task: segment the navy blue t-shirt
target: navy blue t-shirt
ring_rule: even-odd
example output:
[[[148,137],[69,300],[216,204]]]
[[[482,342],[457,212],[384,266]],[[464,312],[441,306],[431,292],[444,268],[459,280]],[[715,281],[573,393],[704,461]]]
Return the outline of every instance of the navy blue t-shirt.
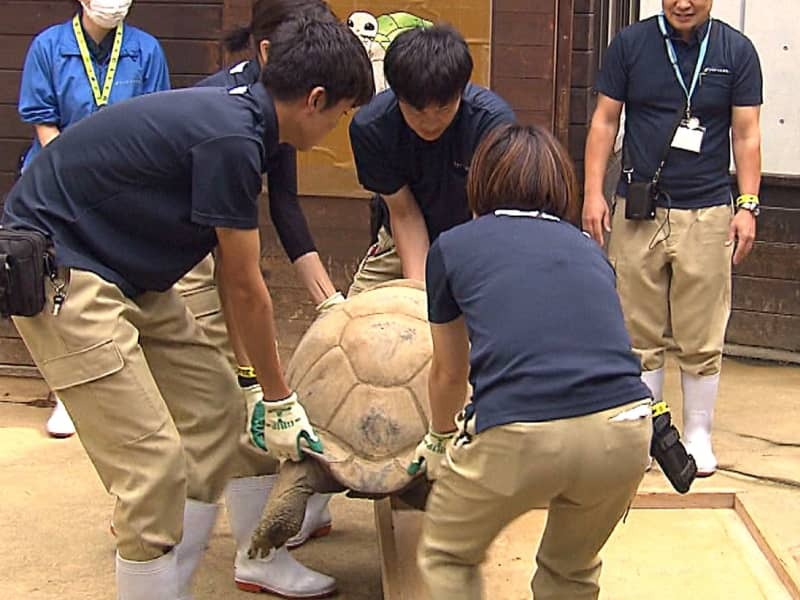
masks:
[[[751,40],[722,21],[714,19],[709,40],[708,49],[697,87],[692,98],[692,114],[707,128],[700,154],[671,148],[661,179],[661,188],[671,196],[672,206],[678,208],[697,208],[730,203],[731,194],[729,173],[731,112],[733,106],[754,106],[762,104],[762,77],[758,56]],[[685,105],[686,98],[668,58],[665,44],[656,16],[624,29],[616,36],[609,47],[595,87],[597,91],[611,98],[626,103],[624,150],[634,170],[633,180],[646,181],[653,177],[675,122],[678,109]],[[690,87],[701,44],[709,22],[698,29],[687,45],[667,23],[686,87]],[[617,189],[621,196],[626,196],[627,184],[624,175]],[[666,199],[662,198],[659,203],[666,207]]]
[[[590,414],[651,396],[640,378],[640,362],[632,352],[615,286],[615,273],[599,246],[572,225],[555,219],[489,214],[443,233],[429,250],[426,273],[429,320],[442,325],[463,315],[470,338],[470,372],[477,431],[514,422],[539,422]]]
[[[396,96],[391,89],[384,91],[356,113],[350,125],[350,138],[360,183],[368,190],[385,195],[394,194],[407,184],[420,207],[432,242],[441,232],[470,219],[465,187],[469,166],[476,148],[486,133],[499,124],[515,122],[514,113],[507,103],[493,92],[477,85],[469,84],[463,94],[460,107],[452,123],[438,139],[432,142],[425,141],[410,129],[401,114]]]
[[[214,227],[253,229],[258,227],[258,199],[264,172],[271,172],[278,149],[278,124],[272,99],[260,83],[255,85],[234,95],[221,88],[185,89],[142,96],[105,108],[66,130],[46,147],[8,194],[2,221],[6,228],[38,230],[53,240],[58,265],[91,271],[120,287],[130,297],[145,291],[166,291],[218,244]]]
[[[281,144],[276,164],[268,180],[270,217],[283,247],[289,259],[293,262],[307,253],[317,251],[304,214],[299,204],[297,194],[297,156],[295,148],[287,144]],[[252,59],[237,64],[211,75],[197,83],[196,87],[223,87],[229,89],[254,84],[260,80],[260,67],[257,60]]]

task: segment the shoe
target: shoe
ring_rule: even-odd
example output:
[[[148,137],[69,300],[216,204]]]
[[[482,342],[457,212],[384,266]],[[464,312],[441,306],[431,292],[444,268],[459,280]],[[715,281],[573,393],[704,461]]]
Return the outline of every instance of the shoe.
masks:
[[[313,494],[308,500],[303,522],[300,531],[286,542],[286,546],[290,549],[296,548],[302,545],[310,539],[327,536],[332,531],[332,520],[329,508],[329,504],[332,494]]]
[[[242,559],[237,552],[235,583],[240,590],[250,592],[264,592],[290,599],[305,599],[326,598],[336,593],[336,583],[333,578],[314,571],[306,567],[293,558],[285,546],[273,550],[264,558],[248,559],[246,553]]]
[[[183,534],[181,541],[174,549],[177,557],[178,595],[178,600],[192,600],[191,588],[193,576],[205,550],[216,520],[219,505],[201,502],[187,498],[184,510]]]
[[[178,600],[178,569],[175,549],[156,559],[142,562],[125,560],[117,554],[116,563],[117,600]]]
[[[251,537],[261,517],[268,497],[277,476],[276,475],[231,479],[225,491],[225,500],[232,533],[237,546],[234,573],[235,583],[239,589],[251,592],[268,592],[284,598],[299,599],[324,598],[336,593],[336,583],[333,578],[314,571],[301,564],[290,555],[286,547],[274,549],[265,557],[249,558],[248,554]]]
[[[46,430],[51,437],[59,439],[70,437],[76,433],[74,425],[61,400],[56,397],[56,404],[46,424]]]
[[[718,464],[712,448],[712,429],[714,410],[719,384],[720,377],[719,373],[709,376],[700,376],[682,372],[681,379],[683,398],[683,421],[684,425],[683,438],[687,452],[693,456],[697,465],[697,477],[707,477],[713,475],[717,468]]]

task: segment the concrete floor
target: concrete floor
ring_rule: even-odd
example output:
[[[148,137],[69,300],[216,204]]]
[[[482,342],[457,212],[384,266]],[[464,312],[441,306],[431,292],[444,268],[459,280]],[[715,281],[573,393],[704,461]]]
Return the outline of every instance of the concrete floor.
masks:
[[[0,379],[0,521],[4,525],[0,543],[0,600],[78,599],[96,600],[113,598],[113,539],[107,531],[112,502],[105,493],[77,439],[49,440],[42,427],[50,412],[45,401],[47,390],[38,380]],[[712,478],[698,482],[692,490],[734,490],[745,496],[754,519],[784,554],[800,561],[800,367],[728,359],[723,368],[722,388],[716,416],[715,445],[722,470]],[[334,533],[294,552],[307,565],[335,576],[340,584],[340,598],[351,600],[377,600],[381,598],[380,570],[371,503],[339,497],[333,499]],[[226,519],[220,518],[198,576],[196,600],[253,598],[232,587],[233,544]],[[666,398],[676,415],[680,415],[678,370],[671,363],[667,376]],[[669,490],[669,484],[656,469],[646,476],[642,490]],[[606,571],[606,577],[619,579],[619,574]]]

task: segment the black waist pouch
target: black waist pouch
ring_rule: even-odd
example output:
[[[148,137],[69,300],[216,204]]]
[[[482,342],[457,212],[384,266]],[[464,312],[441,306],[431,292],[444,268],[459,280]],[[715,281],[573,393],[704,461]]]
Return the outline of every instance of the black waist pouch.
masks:
[[[44,235],[34,231],[10,230],[0,228],[0,313],[3,317],[16,316],[33,316],[41,312],[45,304],[44,280],[47,272],[46,264],[48,260],[47,255],[49,244]]]

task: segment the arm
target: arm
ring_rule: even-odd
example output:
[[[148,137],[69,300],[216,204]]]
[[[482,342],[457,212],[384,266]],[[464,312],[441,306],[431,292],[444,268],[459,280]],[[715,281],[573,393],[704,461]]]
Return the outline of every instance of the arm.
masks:
[[[46,145],[61,133],[58,124],[60,120],[58,97],[52,82],[52,67],[47,47],[47,42],[40,38],[36,38],[27,53],[23,69],[18,108],[19,115],[23,121],[33,125],[36,137],[42,147]]]
[[[257,378],[267,401],[287,398],[291,393],[285,381],[277,352],[272,300],[262,277],[259,265],[260,253],[260,242],[257,230],[246,230],[223,228],[216,228],[218,240],[218,282],[225,309],[226,320],[230,317],[230,323],[240,336],[242,344],[256,371]]]
[[[318,254],[304,214],[299,204],[297,194],[297,170],[295,149],[287,145],[282,145],[279,150],[276,164],[270,168],[268,175],[269,203],[270,216],[284,250],[294,266],[299,278],[307,289],[314,302],[318,306],[337,294],[336,290]]]
[[[44,147],[48,144],[60,134],[60,131],[57,126],[49,124],[35,124],[34,127],[35,133],[42,147]]]
[[[170,85],[169,72],[166,58],[160,45],[154,39],[154,48],[146,60],[145,70],[143,76],[143,82],[142,89],[144,94],[168,90],[170,89]]]
[[[424,281],[425,277],[425,265],[426,257],[430,243],[428,233],[422,213],[407,184],[394,194],[385,195],[384,199],[389,209],[392,233],[402,265],[404,277]]]
[[[431,323],[431,330],[433,345],[433,354],[429,377],[429,397],[431,412],[431,429],[438,433],[448,433],[454,431],[454,417],[463,408],[467,390],[467,382],[469,367],[469,341],[464,318],[461,316],[456,319],[444,324]]]
[[[734,106],[732,110],[732,143],[739,193],[758,195],[761,176],[761,151],[760,106]],[[745,259],[752,249],[756,234],[756,219],[748,210],[738,210],[732,221],[728,241],[739,240],[733,258],[733,264],[739,264]]]
[[[585,150],[585,171],[584,200],[582,216],[583,228],[602,246],[604,242],[603,230],[610,232],[610,213],[603,191],[603,184],[607,169],[608,160],[612,152],[619,125],[623,103],[600,93],[592,119]]]

